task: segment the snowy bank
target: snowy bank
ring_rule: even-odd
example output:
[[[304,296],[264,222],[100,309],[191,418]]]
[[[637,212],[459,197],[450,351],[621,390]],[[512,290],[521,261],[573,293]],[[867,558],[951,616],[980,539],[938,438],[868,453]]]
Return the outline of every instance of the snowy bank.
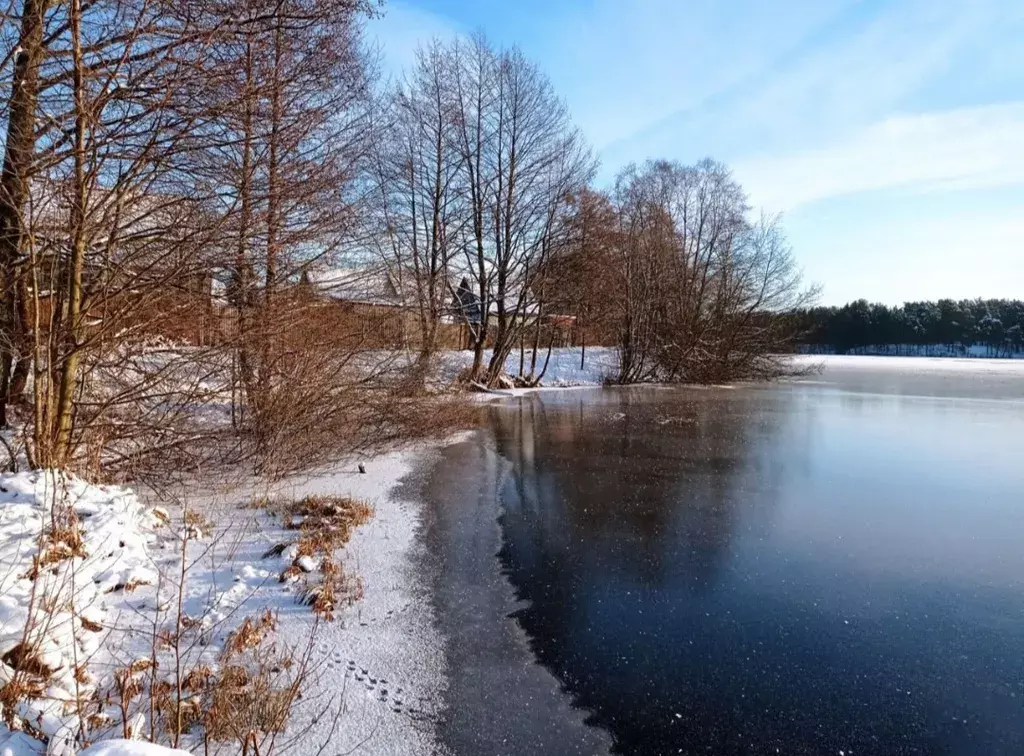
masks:
[[[148,510],[129,488],[90,485],[73,478],[36,472],[0,477],[0,687],[17,679],[22,693],[12,699],[17,731],[0,725],[0,753],[4,756],[68,756],[92,741],[89,756],[163,756],[172,752],[144,743],[112,742],[123,734],[169,743],[166,700],[152,723],[148,703],[154,690],[174,690],[176,665],[197,691],[182,700],[196,723],[183,732],[177,753],[203,753],[207,709],[231,671],[248,664],[247,680],[257,680],[251,661],[264,652],[293,660],[265,675],[270,696],[285,694],[294,680],[298,692],[285,725],[264,732],[274,746],[260,752],[314,754],[329,743],[332,751],[374,754],[437,754],[435,728],[445,684],[444,651],[421,568],[420,506],[401,494],[398,485],[432,446],[365,459],[366,474],[358,473],[355,459],[319,473],[274,485],[211,495],[185,489],[177,506]],[[337,552],[311,558],[297,552],[305,532],[300,518],[273,504],[319,498],[370,504],[372,515]],[[310,589],[328,581],[327,560],[335,561],[350,592],[338,597],[329,622],[304,603]],[[249,619],[265,617],[267,644],[230,655]],[[129,681],[142,691],[119,712],[117,681]],[[218,739],[218,753],[234,753],[230,737]],[[246,689],[240,699],[254,700]]]
[[[6,713],[50,742],[50,753],[72,752],[72,744],[83,726],[78,702],[92,698],[107,681],[104,674],[110,665],[110,650],[105,643],[120,614],[117,607],[138,587],[155,584],[157,578],[148,549],[163,521],[151,511],[145,509],[131,490],[114,486],[95,486],[52,471],[0,475],[0,685],[5,686],[5,702],[14,709]]]
[[[433,447],[425,446],[415,450],[391,453],[364,460],[366,474],[360,474],[354,461],[276,486],[270,496],[294,499],[319,495],[351,496],[373,506],[374,518],[358,529],[341,553],[343,564],[362,582],[362,599],[339,612],[335,622],[318,626],[311,664],[314,672],[289,729],[287,753],[314,754],[330,741],[330,752],[396,756],[440,753],[436,739],[436,725],[445,685],[444,649],[422,570],[423,548],[417,536],[423,516],[420,505],[404,494],[398,484]],[[264,521],[238,555],[241,594],[248,596],[243,614],[267,602],[257,580],[246,577],[245,562],[260,563],[260,552],[286,535]],[[308,637],[315,623],[312,614],[281,609],[280,634],[294,638]]]
[[[539,376],[543,373],[540,385],[544,387],[556,387],[599,386],[604,384],[608,378],[613,378],[618,370],[618,354],[616,349],[611,347],[588,347],[585,351],[578,347],[552,349],[549,360],[546,348],[538,351],[534,363],[532,349],[526,349],[521,358],[519,350],[514,350],[506,360],[504,368],[508,375],[530,375],[533,366],[533,375]],[[444,351],[439,354],[439,381],[449,384],[473,365],[473,351]],[[491,349],[484,352],[484,366],[488,364],[492,355]]]

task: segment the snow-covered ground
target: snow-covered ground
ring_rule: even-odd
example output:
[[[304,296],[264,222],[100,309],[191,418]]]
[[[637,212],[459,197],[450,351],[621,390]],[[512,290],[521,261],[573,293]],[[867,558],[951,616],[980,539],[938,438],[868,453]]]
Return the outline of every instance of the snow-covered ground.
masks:
[[[607,379],[614,376],[618,368],[617,349],[609,347],[588,347],[585,351],[578,347],[553,349],[544,372],[547,349],[537,350],[534,375],[539,377],[544,370],[540,386],[545,387],[601,386]],[[463,372],[472,366],[473,351],[444,351],[439,358],[439,380],[444,383],[451,383]],[[510,354],[505,363],[505,372],[514,376],[531,374],[532,350],[528,348],[521,357],[518,348]],[[485,365],[491,360],[491,350],[484,352]]]
[[[49,740],[49,755],[72,753],[72,743],[84,724],[74,703],[100,693],[110,684],[108,672],[113,662],[112,645],[121,646],[120,637],[136,624],[133,610],[144,590],[137,589],[154,585],[159,577],[154,565],[157,549],[157,531],[166,523],[151,510],[145,509],[131,490],[114,486],[92,486],[74,478],[46,471],[0,475],[0,683],[10,692],[16,687],[26,692],[16,697],[10,713]],[[23,736],[12,737],[0,724],[0,753],[31,745]]]
[[[79,752],[78,756],[192,756],[188,752],[164,747],[146,742],[120,739],[113,739],[97,743],[84,750]],[[40,756],[45,753],[40,743],[21,733],[0,735],[0,756]]]
[[[81,752],[78,756],[188,756],[187,752],[175,749],[166,748],[145,742],[117,739],[98,743]]]
[[[309,670],[287,730],[277,737],[275,753],[314,754],[329,742],[333,753],[436,754],[434,725],[444,693],[444,651],[423,577],[418,572],[419,505],[403,499],[396,487],[429,446],[366,459],[362,475],[353,459],[317,474],[283,482],[273,487],[208,495],[191,491],[185,504],[202,514],[185,527],[188,574],[180,605],[190,628],[183,664],[217,670],[228,636],[245,620],[269,609],[277,615],[275,643],[298,651]],[[0,724],[0,756],[64,756],[83,740],[74,701],[110,692],[116,671],[153,655],[154,627],[174,627],[177,592],[167,584],[180,566],[182,508],[147,509],[129,488],[96,486],[37,473],[0,475],[0,686],[13,680],[18,662],[10,655],[24,640],[29,615],[43,617],[31,640],[48,686],[20,702],[16,713],[28,731],[12,732]],[[252,504],[259,499],[297,500],[310,495],[350,496],[373,506],[373,518],[357,530],[338,556],[347,576],[361,581],[361,598],[338,606],[333,623],[320,620],[299,600],[302,582],[278,578],[295,560],[294,547],[272,555],[271,548],[297,538],[280,517]],[[121,742],[87,750],[89,756],[161,756],[169,752]],[[109,724],[90,723],[87,741],[121,737],[123,718],[112,704]],[[82,534],[81,545],[44,535],[59,532],[64,516],[54,523],[52,511],[73,514]],[[150,735],[141,700],[130,714],[134,737]],[[38,554],[53,554],[36,576],[31,575]],[[204,752],[194,735],[181,743],[193,753]],[[162,680],[174,663],[158,656]],[[33,734],[49,739],[49,750]]]
[[[373,520],[358,530],[343,552],[343,564],[363,580],[363,599],[339,614],[335,622],[319,628],[314,661],[317,672],[291,727],[300,735],[289,748],[290,754],[315,754],[329,740],[331,753],[357,753],[390,756],[436,754],[435,723],[443,697],[445,678],[443,640],[438,632],[424,575],[419,574],[422,544],[416,538],[423,514],[418,503],[404,498],[398,485],[429,447],[377,456],[365,462],[366,475],[358,473],[355,464],[339,465],[336,469],[279,485],[277,494],[295,498],[316,494],[350,495],[370,503],[375,509]],[[308,635],[313,622],[309,613],[293,612],[282,618],[281,632],[290,636]]]

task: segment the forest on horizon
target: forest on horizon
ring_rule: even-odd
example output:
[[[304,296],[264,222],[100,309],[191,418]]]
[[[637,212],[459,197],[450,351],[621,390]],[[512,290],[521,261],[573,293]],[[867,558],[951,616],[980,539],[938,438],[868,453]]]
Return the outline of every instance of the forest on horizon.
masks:
[[[917,346],[942,345],[953,351],[982,346],[993,356],[1012,355],[1024,351],[1024,300],[980,299],[969,300],[942,299],[937,301],[908,302],[898,306],[890,306],[861,299],[842,306],[822,306],[798,310],[795,315],[800,335],[799,343],[810,348],[830,348],[840,353],[869,347],[903,345]]]

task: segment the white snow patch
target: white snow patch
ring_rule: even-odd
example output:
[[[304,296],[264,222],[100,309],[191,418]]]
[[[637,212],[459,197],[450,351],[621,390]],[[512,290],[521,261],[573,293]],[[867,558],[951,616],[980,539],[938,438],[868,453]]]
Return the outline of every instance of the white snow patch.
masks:
[[[141,741],[121,740],[109,740],[94,745],[80,752],[78,756],[191,756],[185,751],[172,749]]]
[[[11,733],[4,725],[0,724],[0,756],[43,756],[46,747],[38,741],[21,732]]]
[[[608,378],[614,377],[618,369],[618,351],[611,347],[589,347],[584,350],[578,347],[553,349],[541,382],[542,387],[582,387],[603,385]],[[473,351],[446,351],[439,355],[439,380],[446,383],[454,381],[459,374],[473,365]],[[509,375],[531,375],[532,349],[526,349],[521,362],[519,349],[512,352],[506,360],[504,368]],[[533,374],[539,377],[544,368],[548,350],[542,349],[537,352]],[[484,354],[484,365],[488,364],[491,358],[491,350],[486,350]]]

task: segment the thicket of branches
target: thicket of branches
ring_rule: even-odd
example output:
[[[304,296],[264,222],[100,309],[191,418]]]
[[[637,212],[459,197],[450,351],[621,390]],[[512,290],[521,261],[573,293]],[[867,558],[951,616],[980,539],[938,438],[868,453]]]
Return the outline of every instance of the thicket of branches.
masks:
[[[709,159],[691,166],[664,161],[629,166],[619,173],[611,193],[582,192],[564,218],[567,243],[543,264],[547,307],[573,315],[585,330],[618,347],[620,358],[619,382],[667,381],[703,383],[776,376],[785,369],[778,355],[791,350],[796,331],[786,313],[811,302],[816,292],[804,288],[778,217],[763,216],[752,221],[745,193],[724,166]]]
[[[802,332],[801,343],[814,347],[832,349],[840,352],[871,347],[902,347],[942,346],[953,352],[981,346],[994,356],[1024,352],[1024,302],[1017,300],[960,300],[941,299],[935,302],[910,302],[893,307],[861,300],[839,307],[819,307],[802,310],[796,317]]]
[[[363,245],[368,185],[364,171],[380,133],[373,129],[374,67],[363,42],[363,24],[379,7],[373,0],[93,0],[24,0],[12,4],[1,23],[3,171],[0,180],[0,426],[14,425],[22,449],[34,466],[84,468],[92,474],[191,469],[217,462],[254,461],[261,472],[280,473],[392,437],[422,420],[423,413],[404,400],[395,359],[366,357],[372,345],[365,328],[343,319],[295,284],[311,266],[342,266]]]

